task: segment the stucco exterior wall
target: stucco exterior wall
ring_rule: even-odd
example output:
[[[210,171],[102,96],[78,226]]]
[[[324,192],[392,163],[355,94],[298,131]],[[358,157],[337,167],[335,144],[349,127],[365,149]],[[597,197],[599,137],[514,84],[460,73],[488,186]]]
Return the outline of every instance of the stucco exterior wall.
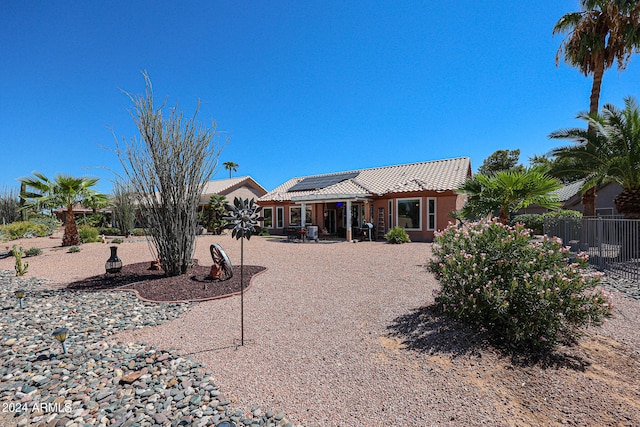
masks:
[[[384,233],[394,226],[398,225],[398,199],[415,199],[420,200],[420,230],[406,230],[412,241],[429,242],[433,240],[434,232],[445,229],[449,224],[456,221],[449,214],[464,204],[464,196],[457,194],[452,191],[444,192],[416,192],[395,194],[391,196],[374,197],[371,201],[364,203],[364,221],[373,223],[378,228],[380,223],[379,218],[380,208],[384,209]],[[326,204],[322,203],[305,204],[312,209],[312,224],[318,225],[321,233],[325,225],[325,210],[336,210],[337,228],[344,228],[343,213],[346,208],[346,200],[340,206],[336,207],[335,202]],[[271,234],[281,234],[284,229],[276,227],[276,206],[284,207],[284,226],[288,228],[290,217],[290,207],[301,205],[297,203],[285,202],[261,202],[262,208],[273,208],[274,227],[268,229]],[[435,221],[433,229],[429,228],[429,217],[428,206],[430,198],[435,200]],[[389,219],[389,204],[391,200],[391,223]]]

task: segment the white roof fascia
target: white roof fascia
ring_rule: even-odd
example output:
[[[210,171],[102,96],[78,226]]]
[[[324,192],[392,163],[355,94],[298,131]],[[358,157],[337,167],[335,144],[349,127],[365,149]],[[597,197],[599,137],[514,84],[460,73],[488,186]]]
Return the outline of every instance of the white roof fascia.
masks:
[[[316,201],[329,202],[336,202],[348,200],[358,201],[361,200],[370,200],[371,194],[311,194],[313,195],[299,196],[295,196],[291,198],[291,202],[312,202]]]

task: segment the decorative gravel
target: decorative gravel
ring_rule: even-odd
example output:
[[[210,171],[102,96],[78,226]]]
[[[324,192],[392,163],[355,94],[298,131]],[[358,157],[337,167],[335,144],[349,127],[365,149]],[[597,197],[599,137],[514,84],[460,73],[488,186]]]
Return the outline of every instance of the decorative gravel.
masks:
[[[111,337],[118,332],[156,326],[183,314],[192,304],[146,303],[127,292],[76,292],[60,289],[41,289],[47,283],[36,279],[10,277],[14,274],[0,269],[0,328],[2,335],[0,342],[0,402],[1,407],[0,425],[77,426],[95,425],[104,426],[194,425],[203,426],[229,421],[238,423],[274,426],[286,424],[285,414],[263,411],[256,407],[246,412],[230,406],[232,402],[222,394],[211,374],[202,364],[171,350],[162,350],[149,344],[115,341]],[[60,327],[69,328],[69,335],[66,344],[69,353],[63,354],[61,345],[51,336],[53,330]],[[21,310],[13,292],[18,289],[27,290]]]
[[[16,300],[10,296],[0,300],[11,309],[2,310],[2,342],[17,340],[0,348],[7,373],[25,378],[8,382],[35,387],[44,399],[66,397],[74,407],[66,426],[92,425],[75,417],[74,397],[79,395],[101,415],[95,425],[151,425],[158,421],[146,411],[163,411],[168,420],[160,419],[160,425],[198,425],[208,416],[237,421],[236,425],[373,426],[640,425],[640,301],[605,284],[613,293],[615,316],[601,327],[589,329],[579,346],[562,348],[554,357],[535,364],[521,364],[488,345],[481,337],[440,316],[433,308],[432,292],[439,285],[424,267],[430,255],[430,244],[389,245],[381,242],[339,243],[286,243],[280,240],[255,237],[245,243],[244,264],[267,266],[268,270],[256,276],[244,299],[245,346],[234,345],[240,336],[240,297],[179,306],[186,311],[157,326],[137,327],[144,315],[135,322],[126,322],[103,334],[112,312],[117,311],[121,300],[147,306],[127,293],[54,293],[66,310],[46,309],[57,313],[29,334],[17,334],[28,326],[17,319]],[[31,259],[29,275],[52,278],[58,283],[68,283],[99,274],[109,253],[107,245],[90,244],[77,255],[50,251]],[[68,343],[72,366],[88,374],[78,375],[52,370],[69,368],[49,365],[54,360],[32,361],[40,354],[59,353],[59,344],[50,338],[50,330],[69,321],[73,309],[97,316],[93,341],[72,337]],[[235,265],[240,260],[239,242],[227,236],[200,236],[195,257],[206,260],[210,242],[220,243]],[[120,256],[126,264],[152,259],[144,243],[121,244]],[[45,387],[72,379],[80,383],[69,387],[66,395],[51,394]],[[1,395],[2,403],[24,398],[17,387]],[[214,413],[198,418],[207,399],[219,401]],[[32,380],[37,374],[52,379],[38,388]],[[118,296],[100,307],[91,297],[107,298],[103,295]],[[131,385],[121,381],[132,372],[142,373]],[[32,298],[25,300],[25,311],[36,310]],[[165,304],[151,304],[148,311],[164,311]],[[202,396],[197,409],[188,402],[196,395]],[[91,309],[80,310],[82,298],[86,298]],[[133,389],[130,401],[119,390]],[[52,412],[33,425],[45,425]],[[114,390],[111,395],[98,394],[102,388]],[[11,269],[9,264],[0,260],[0,268]],[[179,392],[166,404],[174,388]],[[217,424],[212,417],[204,423]],[[27,414],[10,419],[22,420]]]

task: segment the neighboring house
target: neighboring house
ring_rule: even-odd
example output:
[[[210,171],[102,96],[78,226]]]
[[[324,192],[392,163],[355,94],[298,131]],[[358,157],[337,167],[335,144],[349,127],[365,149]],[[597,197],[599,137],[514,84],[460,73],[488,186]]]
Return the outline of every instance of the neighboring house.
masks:
[[[73,205],[73,211],[76,221],[84,217],[90,216],[95,213],[99,213],[104,214],[107,218],[104,224],[109,224],[112,211],[110,207],[98,209],[94,211],[94,209],[84,207],[79,204]],[[53,212],[59,221],[61,221],[64,225],[66,221],[66,217],[67,207],[55,209]]]
[[[257,203],[263,207],[264,225],[272,234],[283,233],[286,227],[296,226],[317,225],[321,234],[337,235],[351,241],[356,232],[368,222],[376,226],[376,235],[380,237],[394,226],[404,227],[413,241],[432,241],[436,230],[443,230],[453,220],[448,214],[464,206],[465,196],[454,192],[471,174],[471,163],[468,157],[408,164],[292,178],[260,198]]]
[[[618,184],[612,183],[608,183],[598,187],[596,194],[596,213],[598,216],[615,215],[619,215],[614,202],[614,198],[623,190]],[[565,185],[554,192],[558,197],[558,199],[561,203],[561,209],[573,210],[583,212],[582,199],[582,194],[581,190],[585,180],[581,180]],[[536,205],[532,205],[527,208],[522,210],[523,213],[530,213],[539,214],[548,212],[549,210]]]
[[[199,202],[199,208],[204,208],[209,202],[210,197],[215,194],[224,196],[229,204],[233,204],[234,198],[237,197],[244,199],[254,199],[256,200],[268,192],[250,176],[239,177],[209,181],[205,186]]]

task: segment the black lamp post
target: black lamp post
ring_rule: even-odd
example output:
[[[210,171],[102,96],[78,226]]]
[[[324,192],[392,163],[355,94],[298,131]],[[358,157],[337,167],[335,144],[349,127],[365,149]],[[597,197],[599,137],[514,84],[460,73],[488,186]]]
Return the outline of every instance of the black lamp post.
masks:
[[[111,256],[107,261],[105,265],[106,272],[111,274],[115,274],[120,272],[122,268],[122,260],[118,257],[117,252],[118,246],[111,246],[110,248],[111,252]]]

